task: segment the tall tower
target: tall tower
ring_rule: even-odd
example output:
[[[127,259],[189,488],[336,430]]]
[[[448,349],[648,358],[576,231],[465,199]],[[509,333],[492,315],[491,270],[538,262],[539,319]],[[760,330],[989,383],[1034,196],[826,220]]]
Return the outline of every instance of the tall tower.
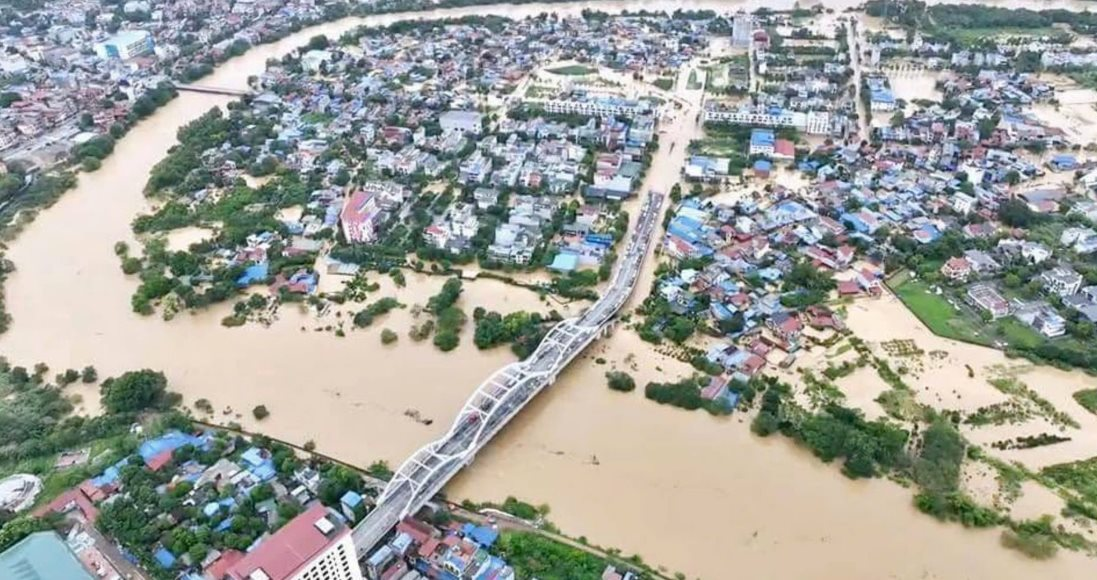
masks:
[[[744,13],[738,13],[733,17],[732,38],[732,45],[735,47],[746,48],[750,46],[753,29],[753,19],[752,15]]]

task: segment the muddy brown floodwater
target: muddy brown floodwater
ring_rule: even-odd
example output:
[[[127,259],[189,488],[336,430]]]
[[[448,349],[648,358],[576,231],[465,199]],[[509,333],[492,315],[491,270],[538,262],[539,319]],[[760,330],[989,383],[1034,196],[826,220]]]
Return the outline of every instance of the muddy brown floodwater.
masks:
[[[1067,552],[1044,564],[1030,561],[998,547],[997,532],[974,532],[936,523],[912,510],[909,492],[884,481],[853,483],[782,441],[755,439],[739,417],[719,419],[659,406],[644,400],[640,391],[624,395],[607,390],[603,374],[608,367],[629,369],[642,385],[650,379],[672,379],[687,371],[680,363],[654,353],[631,333],[621,329],[594,347],[537,400],[447,490],[451,497],[499,500],[509,494],[553,507],[551,516],[567,533],[643,556],[648,562],[703,578],[1094,578],[1094,562]],[[141,192],[149,171],[174,142],[177,129],[211,107],[225,105],[225,98],[185,93],[132,130],[98,172],[80,176],[80,186],[38,217],[9,249],[18,270],[7,283],[7,304],[14,318],[11,330],[0,338],[0,353],[22,365],[44,361],[56,370],[94,363],[103,377],[134,368],[162,369],[189,404],[199,397],[211,400],[221,421],[236,420],[254,429],[250,408],[263,403],[272,413],[258,429],[300,444],[312,439],[321,451],[361,465],[383,458],[397,465],[410,451],[442,433],[469,393],[487,374],[513,358],[505,349],[477,352],[467,331],[460,349],[445,355],[407,338],[411,309],[393,312],[370,328],[341,338],[312,329],[339,323],[333,315],[320,320],[285,306],[273,326],[220,327],[221,310],[164,321],[132,314],[129,299],[136,282],[124,276],[112,248],[117,240],[133,241],[129,222],[149,207]],[[260,72],[267,58],[278,57],[320,33],[336,36],[360,24],[387,24],[409,15],[391,15],[320,25],[226,63],[201,84],[243,88],[248,76]],[[550,11],[574,15],[586,7],[604,10],[783,6],[791,2],[598,2],[554,5],[492,6],[490,13],[518,17]],[[461,304],[468,311],[478,305],[497,310],[548,309],[534,294],[488,281],[468,283]],[[675,180],[690,130],[683,124],[662,140],[679,140],[675,155],[660,155],[649,185],[666,188]],[[386,278],[378,295],[394,295],[408,304],[421,303],[441,285],[442,279],[410,276],[408,289],[395,289]],[[399,344],[383,348],[377,335],[387,326],[401,333]],[[424,18],[489,12],[482,7],[413,15]],[[1027,5],[1079,8],[1086,3],[1055,1]],[[404,415],[409,408],[435,423],[427,426]],[[652,277],[650,263],[639,286],[645,289]]]

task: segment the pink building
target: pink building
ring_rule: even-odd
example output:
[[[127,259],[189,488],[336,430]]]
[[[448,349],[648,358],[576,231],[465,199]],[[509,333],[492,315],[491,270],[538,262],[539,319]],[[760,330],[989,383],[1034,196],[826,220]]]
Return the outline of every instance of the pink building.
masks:
[[[355,192],[348,197],[342,209],[340,217],[344,235],[348,243],[371,243],[377,240],[377,229],[381,224],[384,212],[378,196],[374,192],[367,190],[361,190]]]
[[[397,210],[402,204],[406,196],[405,189],[400,185],[390,182],[368,182],[347,197],[340,215],[343,232],[348,243],[371,243],[377,241],[379,229],[390,213]]]

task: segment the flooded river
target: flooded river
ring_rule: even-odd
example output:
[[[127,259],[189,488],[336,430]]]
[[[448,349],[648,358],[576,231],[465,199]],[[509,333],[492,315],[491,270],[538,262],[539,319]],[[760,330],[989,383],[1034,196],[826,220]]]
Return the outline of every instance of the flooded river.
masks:
[[[607,390],[603,373],[612,366],[633,371],[641,385],[652,379],[673,379],[688,370],[653,351],[621,328],[575,364],[518,418],[448,490],[451,497],[500,500],[508,494],[552,506],[551,518],[570,534],[639,554],[655,565],[703,578],[1093,578],[1095,564],[1069,552],[1040,565],[998,547],[997,532],[976,533],[936,523],[911,509],[909,492],[886,482],[853,483],[783,442],[756,440],[738,417],[720,419],[659,406],[644,400],[640,392],[624,395]],[[210,399],[221,421],[235,420],[255,429],[250,408],[263,403],[272,413],[258,428],[274,436],[302,443],[313,440],[321,451],[363,466],[379,458],[397,464],[412,450],[443,432],[465,399],[484,377],[513,358],[505,349],[477,352],[467,331],[458,351],[442,355],[428,343],[413,344],[406,334],[414,320],[410,307],[380,318],[372,327],[340,338],[322,328],[340,325],[334,314],[320,320],[287,305],[273,327],[222,328],[223,311],[181,316],[170,322],[134,315],[129,304],[135,281],[123,275],[112,245],[131,238],[130,221],[148,207],[141,190],[150,168],[174,142],[177,128],[227,99],[185,93],[131,131],[97,173],[80,176],[80,185],[31,224],[7,252],[18,268],[7,284],[7,303],[15,322],[0,339],[0,352],[19,364],[48,363],[55,371],[95,364],[103,377],[134,368],[162,369],[189,405],[198,398]],[[228,62],[201,84],[239,88],[271,58],[279,56],[321,33],[334,37],[359,24],[385,24],[407,16],[389,15],[366,19],[350,19],[313,28]],[[502,6],[422,13],[418,17],[489,13],[518,17],[549,11],[574,14],[585,8],[620,9],[731,8],[731,2],[596,2],[559,5]],[[467,284],[461,303],[468,313],[477,305],[496,310],[549,310],[535,294],[482,280]],[[423,302],[442,285],[441,278],[409,277],[408,289],[397,289],[384,277],[378,296],[395,296],[409,305]],[[679,142],[674,156],[653,170],[653,184],[672,182],[686,146]],[[401,335],[398,345],[381,346],[378,333],[387,326]],[[1084,2],[1050,1],[1038,5],[1079,8]],[[435,421],[429,426],[406,416],[408,409]],[[745,7],[786,5],[792,2],[746,2]],[[649,266],[641,288],[652,278]]]

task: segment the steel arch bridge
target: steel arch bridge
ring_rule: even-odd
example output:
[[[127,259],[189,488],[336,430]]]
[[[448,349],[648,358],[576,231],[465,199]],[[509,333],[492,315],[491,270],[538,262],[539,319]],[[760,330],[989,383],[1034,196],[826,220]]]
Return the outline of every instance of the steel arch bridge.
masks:
[[[534,353],[526,361],[508,364],[489,376],[468,398],[446,434],[418,449],[400,466],[379,498],[378,503],[401,501],[400,492],[404,488],[411,490],[411,495],[403,500],[404,506],[400,513],[401,518],[408,515],[418,503],[425,502],[433,492],[425,497],[421,495],[440,472],[453,465],[466,463],[494,434],[509,418],[518,412],[527,401],[555,378],[555,374],[579,351],[596,336],[599,329],[582,326],[577,319],[569,319],[559,323],[551,329]]]
[[[469,396],[446,433],[415,451],[397,470],[379,497],[375,508],[352,532],[359,558],[363,557],[398,521],[412,514],[429,500],[463,467],[472,461],[478,451],[543,389],[554,381],[559,373],[596,338],[627,300],[636,283],[658,218],[663,196],[653,192],[648,195],[621,262],[604,294],[580,316],[561,321],[550,330],[532,354],[523,361],[511,363],[494,372]]]

